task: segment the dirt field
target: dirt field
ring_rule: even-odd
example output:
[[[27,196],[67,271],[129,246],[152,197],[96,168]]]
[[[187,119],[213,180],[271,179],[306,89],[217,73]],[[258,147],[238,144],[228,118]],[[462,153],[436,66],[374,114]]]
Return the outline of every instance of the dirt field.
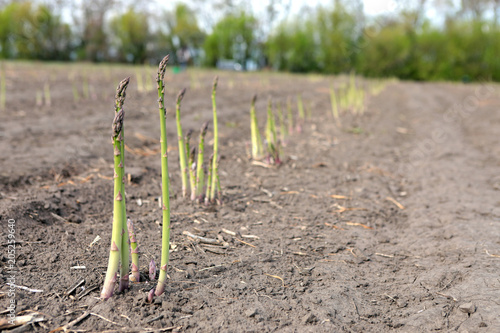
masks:
[[[0,112],[0,209],[2,236],[0,304],[3,319],[10,301],[7,235],[7,219],[15,219],[16,257],[15,285],[43,291],[15,289],[17,315],[38,313],[45,321],[20,327],[16,331],[49,332],[90,313],[68,329],[80,332],[382,332],[386,331],[409,332],[449,331],[468,332],[500,332],[500,94],[498,85],[391,82],[381,94],[369,98],[364,116],[342,115],[342,128],[336,127],[330,113],[329,86],[332,81],[337,86],[347,78],[277,74],[220,73],[218,97],[223,207],[204,207],[179,198],[181,190],[172,100],[181,88],[188,87],[182,110],[184,128],[198,130],[203,122],[211,119],[210,90],[214,72],[167,73],[168,131],[172,204],[172,249],[166,293],[147,305],[144,300],[154,282],[133,283],[130,290],[105,302],[98,299],[108,259],[112,221],[112,146],[110,142],[114,90],[119,79],[132,76],[126,102],[126,172],[131,175],[126,183],[128,216],[136,222],[137,237],[141,250],[140,269],[146,279],[149,259],[159,260],[161,240],[159,129],[156,91],[138,92],[137,71],[131,67],[46,65],[7,63],[7,109]],[[253,165],[247,156],[250,138],[249,105],[256,92],[259,122],[263,126],[268,95],[282,102],[301,93],[306,104],[311,104],[312,119],[302,124],[302,132],[291,135],[284,150],[284,162],[278,169]],[[224,246],[208,247],[183,235],[183,231],[224,241]],[[50,81],[51,105],[37,106],[37,93],[41,99],[46,80]],[[90,82],[87,99],[82,83]],[[148,78],[151,82],[156,69],[149,69]],[[236,237],[222,230],[235,231]],[[102,239],[90,245],[99,235]]]

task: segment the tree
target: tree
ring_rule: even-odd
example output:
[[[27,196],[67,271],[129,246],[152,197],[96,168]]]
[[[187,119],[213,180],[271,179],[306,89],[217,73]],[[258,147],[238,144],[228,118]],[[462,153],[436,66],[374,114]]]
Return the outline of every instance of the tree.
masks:
[[[204,49],[206,57],[206,64],[214,67],[218,59],[233,59],[239,62],[245,69],[246,61],[251,58],[252,50],[256,45],[256,34],[258,24],[257,19],[252,15],[241,11],[235,14],[230,14],[222,19],[215,25],[211,34],[206,39],[204,45]]]
[[[148,17],[147,13],[135,11],[131,6],[124,14],[117,16],[111,20],[111,30],[116,38],[116,42],[118,50],[118,59],[121,61],[128,61],[134,63],[144,63],[147,57],[147,52],[146,48],[149,37],[149,30]]]

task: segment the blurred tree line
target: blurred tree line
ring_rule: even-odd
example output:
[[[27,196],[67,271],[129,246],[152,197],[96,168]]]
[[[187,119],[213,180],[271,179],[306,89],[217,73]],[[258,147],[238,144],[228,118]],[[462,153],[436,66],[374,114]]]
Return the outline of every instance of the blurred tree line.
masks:
[[[278,70],[297,72],[341,73],[353,70],[368,76],[394,76],[405,79],[424,80],[466,80],[489,79],[500,81],[500,28],[499,24],[500,0],[398,0],[395,7],[377,16],[365,16],[362,0],[333,0],[329,6],[305,7],[295,17],[290,14],[290,0],[268,0],[268,5],[257,12],[247,0],[192,0],[189,6],[179,1],[172,10],[166,10],[152,0],[140,2],[128,0],[96,0],[10,1],[0,0],[0,59],[15,59],[109,61],[136,63],[156,62],[167,52],[171,54],[174,63],[215,66],[219,60],[229,59],[241,64],[242,68],[267,67]]]

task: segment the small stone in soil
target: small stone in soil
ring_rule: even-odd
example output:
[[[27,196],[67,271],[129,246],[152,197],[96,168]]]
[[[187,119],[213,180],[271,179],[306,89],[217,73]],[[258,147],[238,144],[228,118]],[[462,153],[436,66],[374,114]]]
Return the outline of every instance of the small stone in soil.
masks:
[[[474,304],[470,302],[469,303],[465,303],[459,306],[459,310],[470,315],[476,311],[476,308]]]
[[[244,312],[247,317],[253,317],[258,314],[258,309],[256,308],[253,308],[249,309]]]
[[[313,314],[308,314],[303,317],[302,322],[304,324],[311,324],[317,321],[317,317]]]

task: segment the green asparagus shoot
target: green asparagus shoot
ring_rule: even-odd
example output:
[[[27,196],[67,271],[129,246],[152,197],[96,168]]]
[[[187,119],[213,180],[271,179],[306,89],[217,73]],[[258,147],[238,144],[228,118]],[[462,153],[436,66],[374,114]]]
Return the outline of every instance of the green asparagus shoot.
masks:
[[[181,121],[180,116],[180,105],[184,95],[186,91],[185,87],[184,89],[180,91],[177,97],[176,104],[176,119],[178,139],[179,153],[179,160],[181,173],[182,187],[182,196],[184,199],[187,195],[187,188],[188,176],[187,161],[186,152],[187,152],[182,131]]]
[[[212,182],[212,177],[214,177],[213,170],[213,153],[210,157],[209,162],[208,172],[207,179],[207,185],[205,199],[205,204],[207,205],[211,202],[210,197]]]
[[[214,142],[213,149],[213,171],[216,175],[218,172],[218,167],[217,163],[218,155],[218,142],[219,144],[218,135],[218,122],[217,118],[216,97],[216,92],[218,81],[217,75],[214,79],[213,84],[212,95],[213,117]],[[217,184],[216,181],[216,177],[212,177],[212,182],[211,186],[210,199],[213,200],[215,199],[215,192]]]
[[[252,157],[255,161],[262,157],[263,153],[262,141],[258,126],[255,108],[255,104],[257,96],[255,94],[251,103],[250,117],[251,119],[251,131],[252,153]]]
[[[134,228],[133,223],[130,219],[127,219],[127,224],[129,235],[131,254],[132,261],[131,268],[131,274],[128,278],[133,282],[140,282],[139,263],[138,264],[139,251],[137,243],[136,236]]]
[[[124,111],[122,107],[115,115],[112,127],[112,135],[114,150],[114,183],[113,226],[108,267],[103,288],[101,292],[101,298],[106,300],[112,296],[117,278],[121,256],[122,242],[122,234],[124,222],[124,217],[123,200],[124,196],[123,189],[123,169],[121,147],[123,143],[122,131],[124,119]],[[120,82],[118,89],[123,92],[123,98],[126,97],[124,93],[129,82],[129,77]]]
[[[195,197],[191,199],[196,201],[196,198],[200,199],[202,195],[204,180],[204,172],[203,168],[204,158],[204,143],[205,137],[208,127],[209,122],[205,122],[202,126],[200,132],[199,142],[198,155],[198,159],[196,165],[196,186]]]
[[[337,99],[334,87],[331,84],[330,91],[330,98],[332,109],[332,113],[337,126],[340,127],[341,125],[338,109]]]
[[[305,118],[304,108],[303,105],[302,98],[301,94],[298,94],[297,97],[297,105],[299,118],[300,120],[304,120]]]
[[[165,96],[164,79],[167,64],[169,57],[167,54],[162,60],[159,65],[157,76],[158,102],[160,118],[160,122],[161,138],[160,142],[161,146],[161,163],[162,185],[162,213],[163,217],[162,234],[162,244],[161,257],[160,272],[155,292],[155,296],[159,296],[164,292],[166,280],[169,257],[170,233],[170,213],[169,190],[168,162],[167,147],[166,122],[166,112],[164,100]]]

